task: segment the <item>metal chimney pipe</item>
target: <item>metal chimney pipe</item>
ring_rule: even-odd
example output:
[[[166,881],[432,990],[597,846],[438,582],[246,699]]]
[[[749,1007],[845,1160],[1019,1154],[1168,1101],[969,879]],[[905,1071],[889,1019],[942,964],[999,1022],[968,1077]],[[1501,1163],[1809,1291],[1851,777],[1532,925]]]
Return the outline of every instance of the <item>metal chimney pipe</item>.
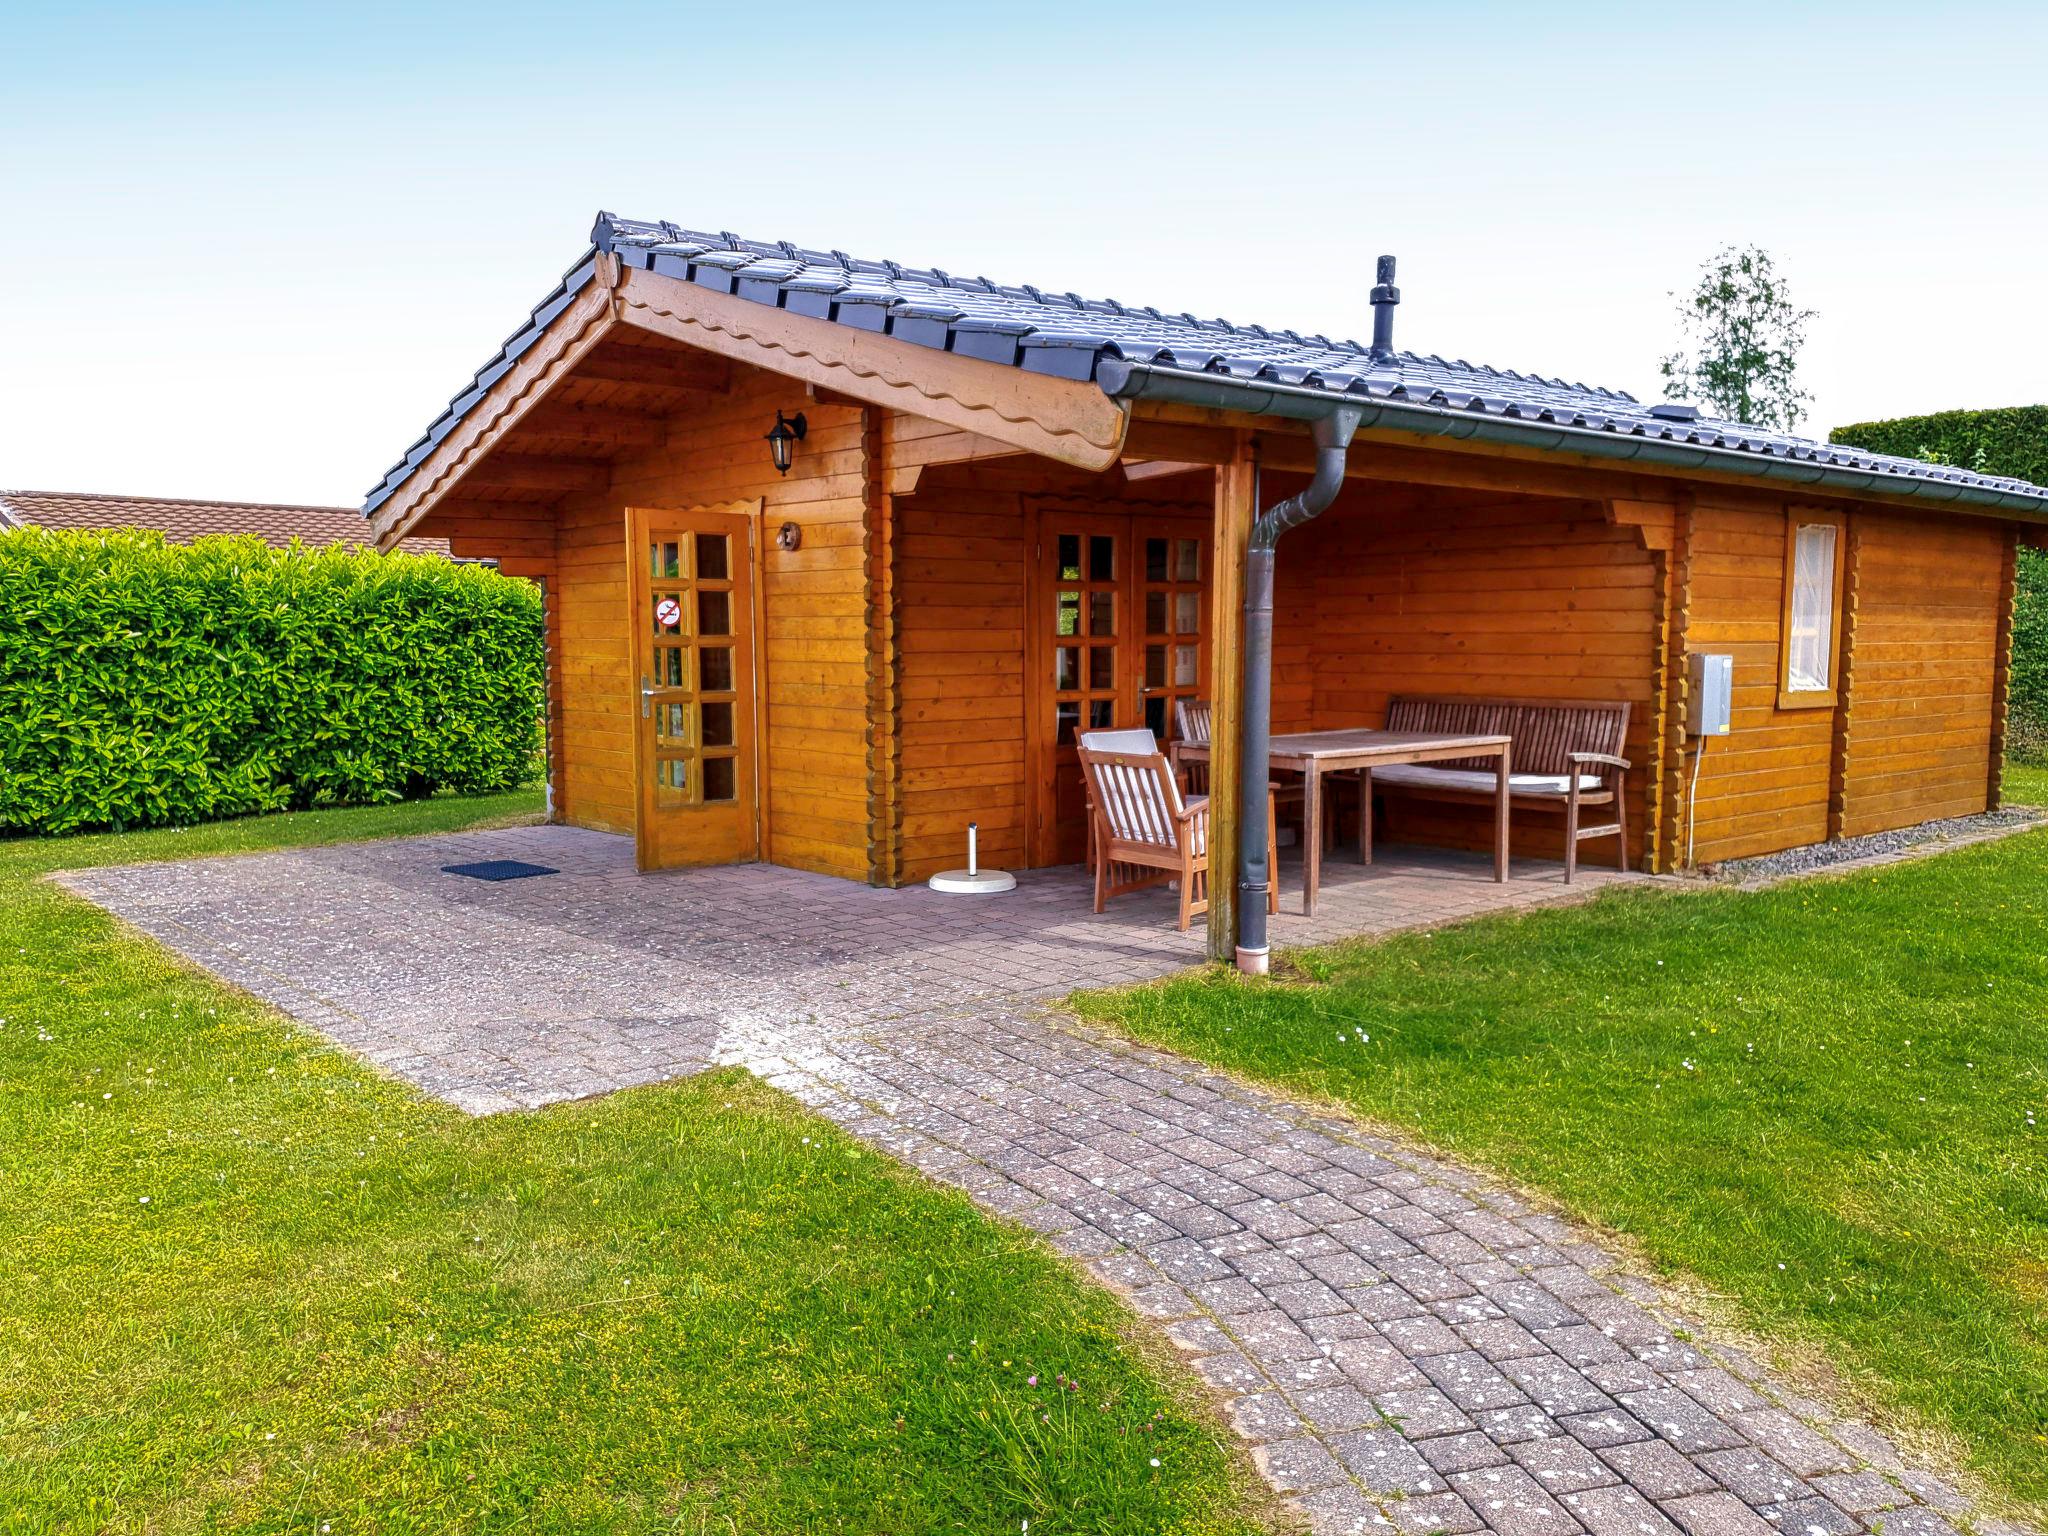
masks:
[[[1391,358],[1393,354],[1393,308],[1400,303],[1400,291],[1395,284],[1396,258],[1392,255],[1380,255],[1377,261],[1377,281],[1369,296],[1375,312],[1371,350],[1376,358]]]

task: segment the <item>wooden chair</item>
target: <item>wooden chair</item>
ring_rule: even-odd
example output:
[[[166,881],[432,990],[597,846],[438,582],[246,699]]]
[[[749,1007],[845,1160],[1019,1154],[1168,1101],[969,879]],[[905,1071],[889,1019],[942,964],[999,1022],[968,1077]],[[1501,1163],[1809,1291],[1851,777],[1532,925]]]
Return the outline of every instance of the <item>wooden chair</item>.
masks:
[[[1081,732],[1076,737],[1077,745],[1098,751],[1134,755],[1148,755],[1160,752],[1159,742],[1149,729],[1148,728],[1103,729]],[[1084,812],[1087,822],[1087,866],[1092,874],[1097,870],[1099,853],[1098,820],[1095,811],[1094,784],[1083,769]],[[1185,769],[1174,763],[1175,772],[1185,776]]]
[[[1388,730],[1511,736],[1510,803],[1514,806],[1563,812],[1565,881],[1574,880],[1579,842],[1609,836],[1616,838],[1616,868],[1627,870],[1627,759],[1622,756],[1631,706],[1625,702],[1520,700],[1398,696],[1389,700]],[[1374,769],[1369,784],[1382,795],[1487,804],[1495,797],[1495,773],[1486,759]],[[1581,825],[1582,807],[1613,806],[1611,823]]]
[[[1177,699],[1174,703],[1174,742],[1209,747],[1211,740],[1212,706],[1208,700]],[[1188,787],[1193,793],[1206,793],[1208,778],[1207,762],[1181,764],[1176,757],[1176,764],[1185,776]]]
[[[1080,736],[1079,756],[1088,787],[1094,856],[1094,911],[1100,914],[1111,897],[1165,882],[1179,881],[1179,930],[1186,932],[1194,914],[1207,912],[1209,901],[1209,798],[1185,798],[1167,758],[1154,742],[1148,752],[1114,751],[1103,745],[1103,739],[1149,733],[1093,732]],[[1269,816],[1269,865],[1275,872],[1269,888],[1269,912],[1278,912],[1277,846]]]
[[[1174,704],[1174,746],[1185,743],[1208,747],[1212,740],[1212,707],[1210,701],[1179,699]],[[1305,827],[1305,787],[1298,777],[1290,777],[1286,782],[1272,786],[1273,805],[1289,807],[1297,826]],[[1186,789],[1192,793],[1207,793],[1209,779],[1207,761],[1182,763],[1171,749],[1169,753]],[[1325,844],[1334,841],[1336,817],[1327,818]]]

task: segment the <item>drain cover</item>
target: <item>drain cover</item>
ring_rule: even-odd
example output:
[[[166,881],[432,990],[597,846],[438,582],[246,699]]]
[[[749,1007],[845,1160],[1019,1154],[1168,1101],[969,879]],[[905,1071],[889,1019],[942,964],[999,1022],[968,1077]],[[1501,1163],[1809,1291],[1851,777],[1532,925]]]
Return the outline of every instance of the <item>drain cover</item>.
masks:
[[[492,882],[512,880],[559,873],[557,869],[519,860],[489,860],[441,867],[442,872]]]

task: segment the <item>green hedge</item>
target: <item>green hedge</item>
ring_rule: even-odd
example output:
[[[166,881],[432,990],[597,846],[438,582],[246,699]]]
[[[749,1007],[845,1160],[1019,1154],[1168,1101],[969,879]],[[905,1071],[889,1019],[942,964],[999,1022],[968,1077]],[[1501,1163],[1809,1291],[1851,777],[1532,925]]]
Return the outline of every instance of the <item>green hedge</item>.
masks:
[[[205,538],[190,546],[169,545],[157,533],[62,533],[31,529],[0,533],[0,830],[47,833],[182,824],[258,812],[511,788],[531,778],[538,755],[543,694],[541,601],[531,584],[436,558],[343,550],[271,550],[255,537]]]
[[[2048,405],[1954,412],[1845,426],[1829,434],[1834,442],[2048,485]],[[2008,755],[2022,762],[2048,762],[2048,553],[2024,547],[2019,554],[2008,728]]]
[[[2007,737],[2009,757],[2030,764],[2048,764],[2048,551],[2022,546],[2018,557]]]
[[[1917,417],[1862,423],[1836,428],[1830,435],[1831,442],[2048,485],[2048,404],[1975,411],[1958,410]]]

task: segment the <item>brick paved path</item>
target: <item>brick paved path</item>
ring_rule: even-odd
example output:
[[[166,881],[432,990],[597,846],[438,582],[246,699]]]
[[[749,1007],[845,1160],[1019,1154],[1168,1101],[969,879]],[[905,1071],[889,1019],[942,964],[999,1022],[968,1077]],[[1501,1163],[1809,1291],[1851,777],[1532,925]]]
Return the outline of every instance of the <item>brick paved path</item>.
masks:
[[[1737,1350],[1716,1346],[1583,1233],[1469,1173],[1204,1070],[1049,1015],[1036,1001],[1084,982],[1162,974],[1193,954],[1156,921],[1077,919],[1071,875],[1029,882],[1011,907],[867,890],[758,867],[636,882],[620,876],[617,841],[544,828],[85,873],[65,882],[332,1037],[477,1110],[570,1096],[736,1061],[861,1137],[1051,1239],[1159,1322],[1217,1392],[1271,1483],[1295,1498],[1317,1532],[1628,1536],[1951,1536],[1969,1511],[1950,1489],[1909,1469],[1881,1436],[1784,1390]],[[481,856],[537,858],[563,876],[491,887],[437,875],[438,865]],[[1427,883],[1422,867],[1382,877]],[[1353,887],[1352,921],[1370,911]]]

